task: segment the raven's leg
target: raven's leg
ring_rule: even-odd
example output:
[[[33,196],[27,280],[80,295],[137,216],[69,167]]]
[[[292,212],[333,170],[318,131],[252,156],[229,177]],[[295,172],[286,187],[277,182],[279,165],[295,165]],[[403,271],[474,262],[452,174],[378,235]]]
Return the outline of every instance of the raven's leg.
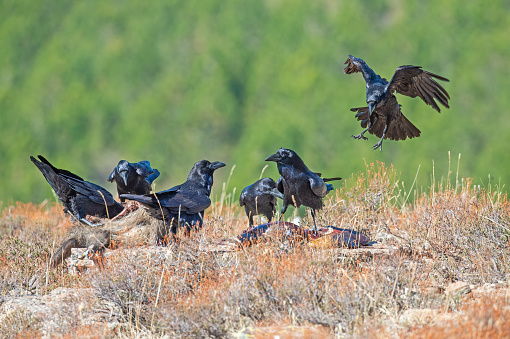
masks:
[[[254,224],[253,217],[252,213],[250,211],[249,218],[249,227],[253,227]]]
[[[366,120],[368,120],[368,124],[366,129],[359,134],[355,136],[351,136],[356,139],[362,139],[367,140],[367,139],[363,134],[369,130],[372,126],[372,114],[377,104],[375,101],[369,101],[371,102],[367,102],[369,110],[368,113],[368,119],[362,121],[362,127]],[[360,115],[364,115],[367,111],[363,112],[360,112],[355,116],[359,118]]]
[[[379,142],[372,146],[372,150],[377,150],[375,149],[379,148],[381,152],[382,150],[382,146],[383,140],[385,137],[385,136],[389,123],[388,119],[385,126],[385,127],[383,131],[383,134]]]
[[[272,211],[272,212],[264,214],[264,215],[267,219],[268,221],[266,222],[270,223],[274,215],[274,211]]]
[[[317,233],[317,229],[318,230],[316,225],[315,218],[315,210],[313,209],[311,209],[311,213],[313,221],[313,232],[316,233]]]
[[[356,135],[352,135],[350,136],[354,138],[355,139],[359,139],[368,140],[368,138],[366,138],[363,134],[368,131],[371,127],[371,123],[369,121],[368,126],[364,131],[363,130],[360,134]]]
[[[282,208],[281,213],[279,220],[280,221],[282,221],[282,219],[284,215],[285,211],[286,212],[288,205],[289,204],[284,203]]]

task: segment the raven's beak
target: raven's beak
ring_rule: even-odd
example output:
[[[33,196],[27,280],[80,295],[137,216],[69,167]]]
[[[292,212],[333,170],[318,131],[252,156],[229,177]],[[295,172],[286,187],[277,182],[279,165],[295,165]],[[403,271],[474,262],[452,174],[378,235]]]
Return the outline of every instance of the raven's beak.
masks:
[[[119,172],[119,174],[123,181],[126,187],[128,185],[127,181],[128,173],[127,171],[123,171]]]
[[[278,198],[283,199],[284,197],[282,193],[276,188],[275,188],[271,190],[270,194]]]
[[[266,158],[265,161],[272,161],[277,162],[281,160],[281,158],[279,154],[277,153],[274,154]]]
[[[213,170],[215,170],[222,167],[226,166],[226,164],[218,161],[214,162],[213,161],[210,165],[210,168]]]
[[[369,118],[372,114],[372,113],[376,106],[376,102],[374,101],[370,101],[369,103],[368,101],[369,113]]]

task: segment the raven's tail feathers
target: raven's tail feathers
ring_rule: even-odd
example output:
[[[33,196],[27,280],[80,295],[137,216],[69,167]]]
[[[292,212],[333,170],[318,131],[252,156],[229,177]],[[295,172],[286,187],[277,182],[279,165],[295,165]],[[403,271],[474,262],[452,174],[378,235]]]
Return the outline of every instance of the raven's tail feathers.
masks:
[[[55,178],[56,174],[52,166],[47,164],[47,163],[39,161],[32,156],[29,156],[31,160],[43,175],[49,184],[55,189],[54,184],[55,186]]]
[[[341,180],[343,179],[340,177],[334,177],[332,178],[322,178],[324,182],[336,181]]]
[[[399,112],[399,115],[391,120],[386,132],[385,137],[391,140],[404,140],[407,138],[420,137],[421,131],[408,120],[403,114]],[[369,107],[359,107],[357,108],[351,108],[351,111],[357,112],[355,116],[361,123],[361,127],[365,129],[368,125],[369,117]],[[374,121],[372,126],[369,131],[370,133],[375,135],[380,138],[382,137],[386,121],[384,118],[379,118]]]
[[[38,157],[42,163],[46,164],[48,166],[52,169],[54,173],[59,174],[63,174],[67,176],[78,180],[85,181],[83,178],[67,170],[63,169],[59,169],[53,166],[46,158],[41,155],[38,155]],[[34,160],[35,160],[32,156],[31,158],[34,163],[35,163]]]

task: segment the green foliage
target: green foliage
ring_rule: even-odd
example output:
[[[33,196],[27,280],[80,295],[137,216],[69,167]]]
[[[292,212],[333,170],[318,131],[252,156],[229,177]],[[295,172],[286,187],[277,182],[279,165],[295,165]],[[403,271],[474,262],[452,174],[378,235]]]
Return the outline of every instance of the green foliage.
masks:
[[[52,197],[50,188],[29,160],[29,155],[43,154],[58,167],[68,169],[114,192],[114,186],[106,182],[107,176],[120,159],[135,161],[146,159],[162,173],[156,189],[165,189],[184,180],[193,163],[201,159],[218,160],[237,166],[230,183],[238,191],[258,179],[266,157],[281,147],[293,148],[315,170],[327,176],[348,176],[363,169],[365,163],[379,160],[394,164],[409,188],[420,165],[418,185],[429,187],[434,159],[438,177],[447,175],[448,155],[462,153],[461,175],[475,178],[474,184],[486,184],[488,174],[504,183],[508,182],[510,158],[505,156],[510,139],[510,98],[506,93],[510,85],[505,67],[510,59],[507,31],[510,23],[509,6],[505,1],[445,1],[411,2],[396,0],[390,2],[321,0],[317,1],[168,1],[164,2],[110,1],[62,2],[61,1],[3,1],[0,5],[0,168],[0,200],[38,201]],[[349,137],[362,131],[349,108],[365,104],[364,83],[360,75],[345,76],[340,69],[348,54],[361,57],[382,76],[389,78],[397,66],[407,64],[419,65],[452,81],[445,85],[451,96],[451,108],[438,114],[419,100],[398,96],[404,113],[422,132],[421,138],[401,142],[386,141],[382,153],[370,149],[378,140],[370,135],[368,141],[355,141]],[[265,174],[277,179],[276,166],[271,163]],[[226,169],[217,173],[217,184],[229,175]]]

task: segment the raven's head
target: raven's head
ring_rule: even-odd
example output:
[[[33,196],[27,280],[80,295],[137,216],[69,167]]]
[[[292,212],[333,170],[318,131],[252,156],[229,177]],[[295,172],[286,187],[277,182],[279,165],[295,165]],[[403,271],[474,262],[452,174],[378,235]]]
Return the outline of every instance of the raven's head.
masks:
[[[290,164],[292,163],[294,159],[299,158],[299,156],[293,151],[289,149],[284,148],[280,148],[276,153],[266,158],[265,161],[273,161],[279,163],[286,164]]]
[[[361,68],[364,61],[351,55],[349,55],[349,57],[344,64],[348,64],[347,65],[343,70],[345,74],[350,74],[354,73],[361,72]]]
[[[253,185],[257,185],[257,189],[263,194],[269,194],[273,196],[278,198],[283,199],[283,195],[282,193],[278,191],[276,184],[273,179],[269,178],[264,178],[259,180]]]
[[[115,179],[115,174],[117,173],[122,179],[125,185],[127,186],[127,180],[130,167],[130,163],[129,162],[125,160],[120,160],[116,168],[115,167],[108,179],[108,181],[113,182]]]
[[[224,163],[218,161],[214,162],[210,162],[207,160],[203,160],[195,163],[188,176],[186,181],[191,181],[197,183],[207,189],[209,196],[213,182],[213,174],[216,169],[226,166]]]
[[[290,149],[280,148],[276,153],[266,158],[265,161],[273,161],[277,163],[279,171],[280,171],[281,166],[288,166],[305,171],[308,169],[302,160],[297,153]]]
[[[207,160],[202,160],[196,163],[195,163],[192,169],[189,174],[188,178],[190,178],[190,176],[209,176],[213,174],[216,169],[226,166],[224,163],[216,161],[217,162],[210,162]]]

